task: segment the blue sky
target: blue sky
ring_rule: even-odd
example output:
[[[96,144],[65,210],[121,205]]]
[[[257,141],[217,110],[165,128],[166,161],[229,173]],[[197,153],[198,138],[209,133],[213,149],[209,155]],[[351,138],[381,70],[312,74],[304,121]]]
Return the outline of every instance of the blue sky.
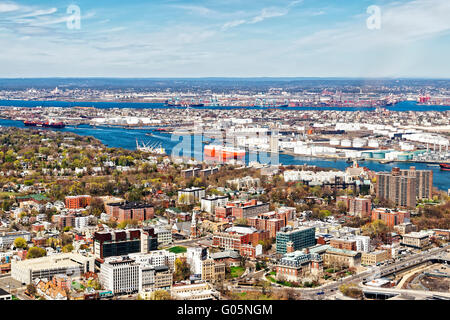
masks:
[[[0,77],[218,77],[260,77],[264,76],[311,77],[431,77],[450,78],[450,0],[406,0],[402,1],[370,0],[329,1],[323,0],[138,0],[81,0],[77,1],[65,0],[24,0],[10,1],[0,0]],[[81,29],[70,29],[67,25],[69,5],[79,6],[81,13]],[[366,21],[370,15],[366,9],[374,4],[380,8],[380,29],[368,29]]]

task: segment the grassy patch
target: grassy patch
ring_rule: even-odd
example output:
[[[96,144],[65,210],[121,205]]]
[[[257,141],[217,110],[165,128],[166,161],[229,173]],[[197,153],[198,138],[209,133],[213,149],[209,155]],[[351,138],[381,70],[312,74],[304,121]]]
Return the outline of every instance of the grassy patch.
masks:
[[[233,278],[240,277],[244,272],[245,270],[246,269],[240,266],[236,266],[234,267],[230,267],[230,269],[231,277]]]
[[[168,251],[176,254],[181,253],[183,253],[187,251],[187,248],[182,246],[176,246],[174,247],[173,247],[169,249],[168,250]]]
[[[287,281],[281,281],[277,280],[271,276],[267,276],[266,278],[270,281],[274,283],[279,284],[283,286],[290,287],[298,287],[298,286],[291,282]]]
[[[10,192],[0,192],[0,199],[8,199],[11,197],[9,196],[15,195],[18,193]]]

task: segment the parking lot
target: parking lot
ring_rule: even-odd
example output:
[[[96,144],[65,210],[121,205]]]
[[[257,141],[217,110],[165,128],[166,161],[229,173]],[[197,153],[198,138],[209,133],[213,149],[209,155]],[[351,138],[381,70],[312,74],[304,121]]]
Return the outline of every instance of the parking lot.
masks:
[[[12,276],[9,276],[5,277],[1,277],[0,280],[0,287],[8,292],[10,292],[10,290],[22,289],[26,286],[24,286],[18,281],[17,281],[10,277]]]

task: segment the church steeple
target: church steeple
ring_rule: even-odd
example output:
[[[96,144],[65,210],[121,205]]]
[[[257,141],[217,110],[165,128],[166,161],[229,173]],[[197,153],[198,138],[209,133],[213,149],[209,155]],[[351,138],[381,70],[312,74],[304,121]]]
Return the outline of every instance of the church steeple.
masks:
[[[196,238],[198,235],[197,221],[196,216],[196,211],[194,211],[192,216],[191,225],[191,233],[190,237],[192,238]]]

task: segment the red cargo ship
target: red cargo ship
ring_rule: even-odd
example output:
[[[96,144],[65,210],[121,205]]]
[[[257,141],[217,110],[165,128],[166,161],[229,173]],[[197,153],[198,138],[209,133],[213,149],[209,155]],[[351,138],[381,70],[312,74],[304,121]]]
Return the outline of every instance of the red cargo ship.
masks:
[[[246,150],[236,148],[220,146],[221,145],[207,145],[204,149],[204,153],[206,157],[221,161],[236,160],[243,160],[246,154]]]
[[[66,127],[64,126],[66,125],[62,122],[52,122],[48,121],[44,122],[40,121],[29,121],[27,120],[23,122],[25,126],[40,127],[56,128],[58,129]]]
[[[440,169],[446,171],[450,171],[450,164],[446,164],[443,163],[439,164],[440,165]]]

